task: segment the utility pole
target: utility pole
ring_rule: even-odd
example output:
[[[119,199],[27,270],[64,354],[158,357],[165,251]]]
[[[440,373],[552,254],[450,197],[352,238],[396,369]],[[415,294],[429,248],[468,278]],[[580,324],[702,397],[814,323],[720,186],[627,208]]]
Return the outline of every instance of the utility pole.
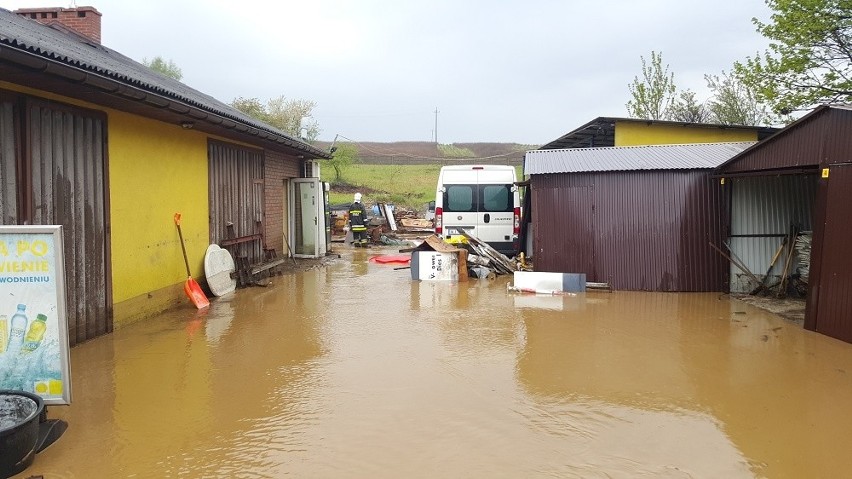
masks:
[[[435,121],[434,136],[435,142],[437,145],[438,141],[438,131],[437,127],[438,123],[438,116],[439,110],[438,112],[437,106],[434,112],[435,114]]]

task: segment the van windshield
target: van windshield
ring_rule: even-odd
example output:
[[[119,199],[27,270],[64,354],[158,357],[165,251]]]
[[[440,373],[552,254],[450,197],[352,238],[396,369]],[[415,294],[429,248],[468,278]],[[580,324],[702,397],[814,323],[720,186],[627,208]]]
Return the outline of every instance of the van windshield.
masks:
[[[447,185],[444,200],[444,210],[448,212],[513,212],[512,195],[510,185],[460,185]]]

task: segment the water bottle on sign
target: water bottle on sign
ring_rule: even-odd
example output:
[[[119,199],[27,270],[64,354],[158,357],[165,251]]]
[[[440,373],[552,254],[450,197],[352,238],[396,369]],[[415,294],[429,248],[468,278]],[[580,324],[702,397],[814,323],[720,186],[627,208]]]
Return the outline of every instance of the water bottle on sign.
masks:
[[[31,323],[28,331],[24,339],[23,346],[23,351],[30,352],[36,349],[41,343],[46,330],[47,329],[46,322],[47,317],[43,314],[38,314],[35,320]]]
[[[10,325],[8,349],[10,351],[20,351],[23,343],[28,321],[25,313],[26,305],[22,304],[17,304],[17,312],[12,316]]]

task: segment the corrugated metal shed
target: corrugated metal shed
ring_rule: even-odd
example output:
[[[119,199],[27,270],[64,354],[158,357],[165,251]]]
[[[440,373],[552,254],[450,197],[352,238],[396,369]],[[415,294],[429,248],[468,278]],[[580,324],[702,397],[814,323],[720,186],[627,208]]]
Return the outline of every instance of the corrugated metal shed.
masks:
[[[608,282],[616,289],[655,291],[724,291],[727,287],[727,262],[708,244],[722,245],[724,217],[722,191],[709,176],[713,168],[750,146],[751,142],[533,151],[527,153],[526,173],[530,175],[534,240],[533,262],[537,271],[585,273],[589,281]]]
[[[604,172],[531,175],[534,244],[533,263],[536,271],[586,273],[588,282],[609,282],[616,290],[662,291],[722,291],[726,288],[727,272],[725,261],[707,243],[722,244],[722,228],[720,191],[702,170],[664,170],[660,171]]]
[[[556,173],[600,172],[615,171],[714,169],[756,142],[732,142],[730,143],[714,143],[596,148],[547,150],[536,150],[527,152],[525,158],[524,173],[530,175]]]
[[[816,184],[810,220],[813,230],[805,321],[806,328],[852,343],[852,256],[848,252],[848,245],[852,243],[852,224],[849,220],[849,206],[852,202],[852,108],[848,105],[824,105],[817,108],[770,138],[748,149],[722,165],[715,172],[716,176],[727,177],[795,175],[813,177]],[[766,215],[782,211],[796,191],[788,187],[773,198],[766,198]],[[747,198],[748,202],[741,201],[731,205],[734,210],[760,204],[757,198]],[[797,219],[789,213],[782,220]],[[768,225],[775,220],[763,220]],[[756,219],[750,221],[755,225],[759,224]],[[797,201],[805,207],[803,199]],[[765,232],[758,228],[754,233]]]

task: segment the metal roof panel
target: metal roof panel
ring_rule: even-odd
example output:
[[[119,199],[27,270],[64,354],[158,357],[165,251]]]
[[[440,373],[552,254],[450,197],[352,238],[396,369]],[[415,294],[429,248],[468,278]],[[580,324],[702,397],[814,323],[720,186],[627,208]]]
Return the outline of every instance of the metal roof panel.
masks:
[[[712,143],[638,146],[547,150],[533,150],[525,153],[524,174],[539,174],[616,171],[714,169],[756,142],[726,142],[724,143]]]

